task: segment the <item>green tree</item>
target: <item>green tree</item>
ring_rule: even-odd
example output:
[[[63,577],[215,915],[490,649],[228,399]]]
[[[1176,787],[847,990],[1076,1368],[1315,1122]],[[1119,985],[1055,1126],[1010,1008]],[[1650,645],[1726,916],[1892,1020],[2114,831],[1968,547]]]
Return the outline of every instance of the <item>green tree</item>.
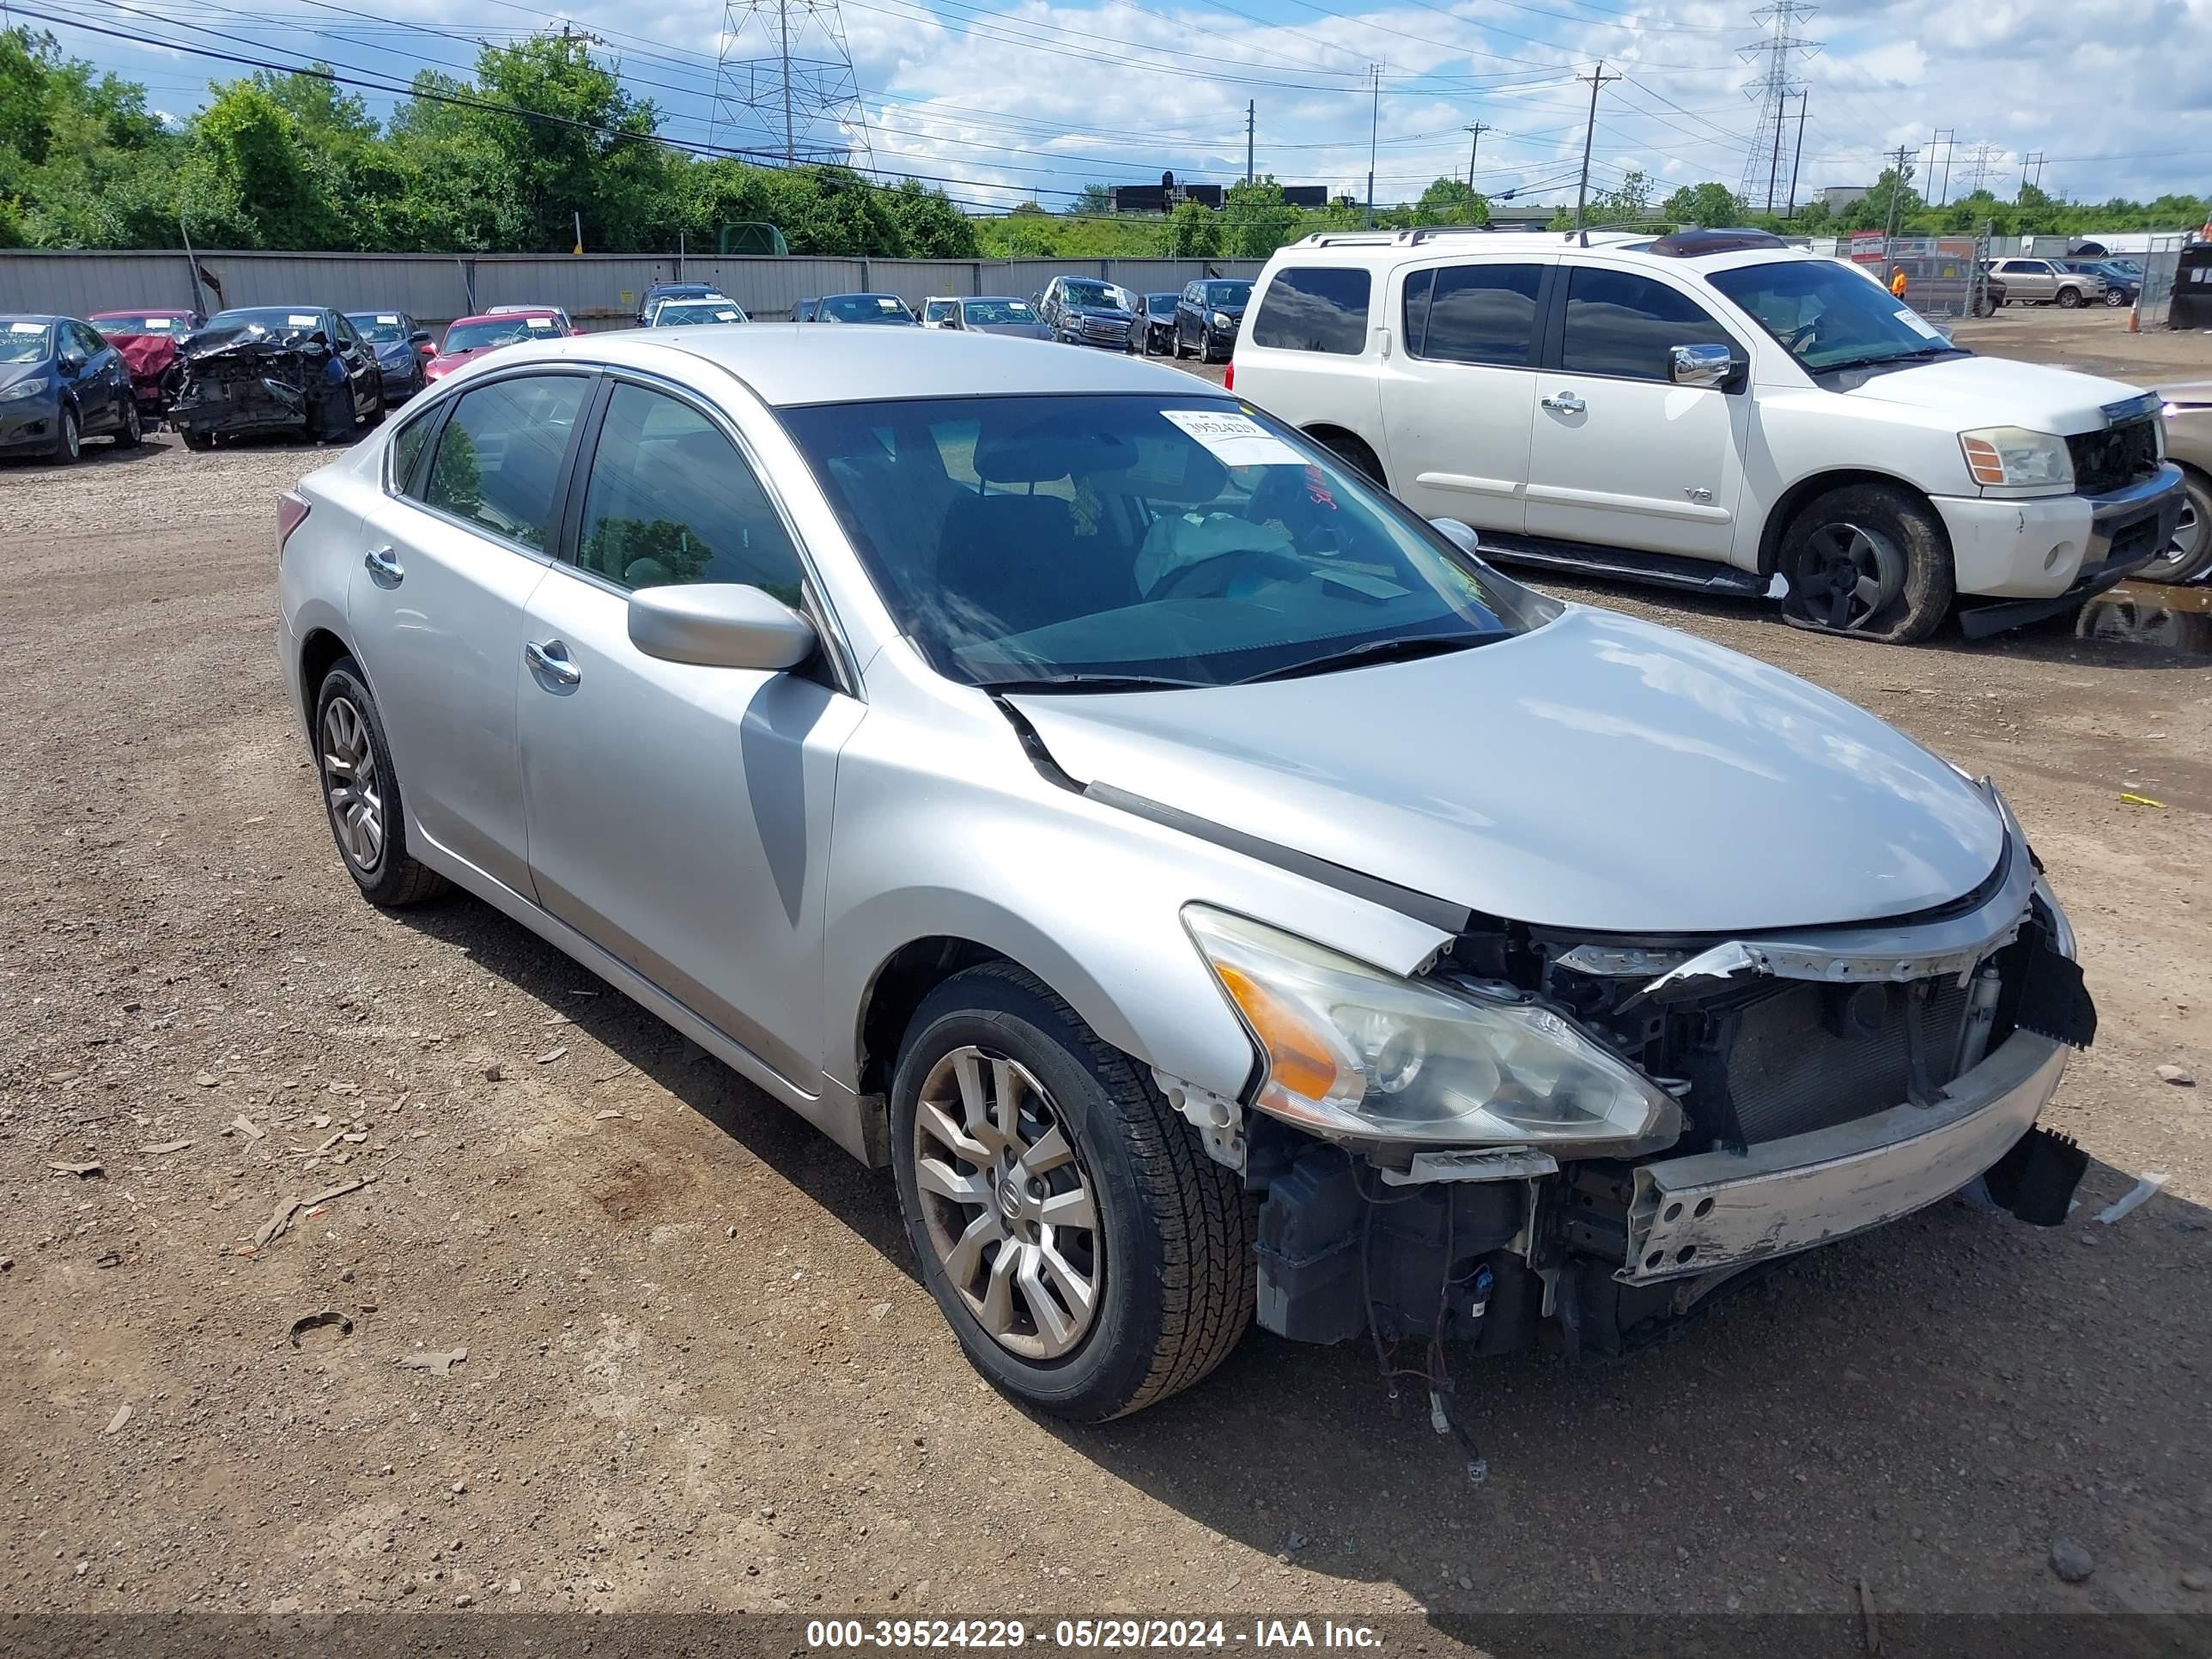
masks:
[[[979,258],[980,249],[973,222],[958,210],[940,190],[931,190],[910,177],[887,194],[886,203],[897,225],[908,257],[947,259]]]
[[[1285,202],[1281,187],[1272,173],[1249,182],[1231,184],[1224,196],[1222,252],[1235,258],[1263,258],[1298,235],[1298,211]]]
[[[1750,216],[1745,203],[1724,185],[1710,181],[1675,190],[1660,206],[1661,216],[1674,222],[1711,228],[1743,225]]]
[[[1203,258],[1218,255],[1221,251],[1222,229],[1219,215],[1201,203],[1188,198],[1176,204],[1164,228],[1160,252],[1166,258]]]
[[[217,181],[234,191],[251,231],[252,246],[313,250],[331,246],[339,220],[330,195],[327,171],[311,146],[303,142],[296,120],[261,87],[243,80],[227,85],[193,122],[193,143]]]
[[[1425,187],[1413,206],[1412,216],[1415,225],[1487,225],[1490,217],[1488,199],[1464,181],[1454,177],[1438,177]]]
[[[1103,183],[1091,182],[1081,186],[1067,212],[1078,216],[1110,216],[1114,208],[1111,188]]]

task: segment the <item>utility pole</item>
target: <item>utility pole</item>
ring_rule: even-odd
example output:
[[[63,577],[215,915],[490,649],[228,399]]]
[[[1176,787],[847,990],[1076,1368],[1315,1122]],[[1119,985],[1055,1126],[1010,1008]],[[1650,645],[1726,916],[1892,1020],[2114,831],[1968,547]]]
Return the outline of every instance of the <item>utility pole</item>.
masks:
[[[1381,65],[1377,64],[1369,66],[1372,88],[1372,104],[1370,121],[1370,155],[1367,181],[1365,222],[1370,228],[1374,225],[1374,203],[1376,145],[1379,131],[1379,90]]]
[[[1808,92],[1802,89],[1797,94],[1800,104],[1800,118],[1790,185],[1788,210],[1784,217],[1794,219],[1796,195],[1802,161],[1802,155]]]
[[[1478,122],[1466,125],[1464,129],[1471,134],[1470,156],[1468,181],[1470,191],[1474,190],[1475,175],[1475,160],[1480,133],[1492,129],[1486,124]]]
[[[1885,259],[1889,257],[1890,245],[1893,240],[1899,209],[1899,197],[1905,183],[1904,171],[1909,159],[1917,155],[1917,151],[1901,145],[1889,158],[1893,162],[1893,182],[1888,201],[1883,252]]]
[[[1600,91],[1604,84],[1623,78],[1620,74],[1606,75],[1601,59],[1592,74],[1574,78],[1589,82],[1592,88],[1589,112],[1579,179],[1575,222],[1577,230],[1583,227],[1587,199],[1587,190],[1594,136],[1595,119]]]
[[[1248,185],[1253,183],[1255,179],[1255,145],[1256,100],[1248,100],[1247,129],[1247,163],[1245,181]]]

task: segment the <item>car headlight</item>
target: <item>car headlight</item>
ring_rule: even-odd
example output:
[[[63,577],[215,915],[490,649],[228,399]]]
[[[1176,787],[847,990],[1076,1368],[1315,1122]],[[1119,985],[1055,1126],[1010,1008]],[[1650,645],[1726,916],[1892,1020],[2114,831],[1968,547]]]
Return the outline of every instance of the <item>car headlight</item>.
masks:
[[[46,378],[40,376],[19,381],[0,391],[0,404],[29,399],[46,394],[49,389],[49,383]]]
[[[1433,1144],[1512,1143],[1612,1150],[1626,1142],[1669,1143],[1680,1131],[1675,1101],[1564,1018],[1531,1001],[1466,994],[1378,969],[1291,933],[1196,903],[1182,912],[1188,932],[1261,1049],[1267,1070],[1253,1104],[1293,1124],[1323,1134]]]
[[[1213,313],[1212,319],[1212,325],[1218,328],[1228,328],[1233,325],[1232,319],[1224,313],[1218,312]]]
[[[1968,468],[1975,481],[1984,487],[2070,489],[2074,483],[2073,465],[2065,440],[2058,435],[2014,427],[1997,427],[1962,433],[1960,440]]]

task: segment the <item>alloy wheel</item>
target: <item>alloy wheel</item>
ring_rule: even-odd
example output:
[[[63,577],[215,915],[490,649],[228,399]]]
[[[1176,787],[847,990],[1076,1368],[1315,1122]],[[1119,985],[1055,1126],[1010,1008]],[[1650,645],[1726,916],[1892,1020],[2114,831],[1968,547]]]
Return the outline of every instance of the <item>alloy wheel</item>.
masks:
[[[2160,580],[2191,566],[2201,550],[2207,535],[2212,532],[2191,495],[2185,494],[2172,536],[2160,555],[2144,568],[2141,574],[2145,580]]]
[[[382,790],[367,720],[360,708],[343,694],[331,699],[323,714],[322,766],[330,814],[340,847],[350,862],[365,873],[374,872],[383,855],[386,836]]]
[[[1907,558],[1902,549],[1887,535],[1856,524],[1836,523],[1822,526],[1810,535],[1800,556],[1794,596],[1805,618],[1832,629],[1848,631],[1865,629],[1881,615],[1903,591],[1907,574]]]
[[[78,459],[82,452],[82,439],[80,424],[75,411],[65,407],[61,413],[62,455],[64,459],[73,461]]]
[[[915,1116],[915,1172],[927,1237],[950,1283],[982,1328],[1006,1351],[1032,1361],[1060,1360],[1079,1346],[1093,1325],[1103,1289],[1103,1239],[1091,1186],[1073,1148],[1062,1113],[1035,1075],[1017,1062],[969,1045],[951,1051],[933,1067],[920,1092]]]

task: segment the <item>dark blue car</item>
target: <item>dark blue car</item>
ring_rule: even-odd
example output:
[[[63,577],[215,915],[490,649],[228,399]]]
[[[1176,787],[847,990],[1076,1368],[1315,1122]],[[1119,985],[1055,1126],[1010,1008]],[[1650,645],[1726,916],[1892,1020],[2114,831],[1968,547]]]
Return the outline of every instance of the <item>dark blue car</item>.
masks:
[[[381,375],[383,400],[387,405],[402,403],[426,388],[425,368],[433,353],[431,332],[418,326],[410,313],[387,310],[354,312],[344,313],[375,359]]]
[[[0,454],[35,453],[65,462],[76,460],[85,436],[110,435],[118,447],[135,447],[141,440],[141,422],[128,363],[89,324],[76,319],[43,315],[0,316]]]
[[[2102,277],[2107,284],[2103,301],[2109,308],[2134,304],[2140,294],[2142,277],[2140,270],[2116,260],[2092,258],[2072,258],[2063,262],[2067,270]]]

